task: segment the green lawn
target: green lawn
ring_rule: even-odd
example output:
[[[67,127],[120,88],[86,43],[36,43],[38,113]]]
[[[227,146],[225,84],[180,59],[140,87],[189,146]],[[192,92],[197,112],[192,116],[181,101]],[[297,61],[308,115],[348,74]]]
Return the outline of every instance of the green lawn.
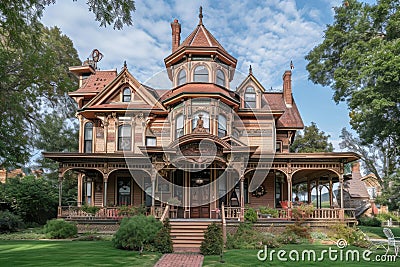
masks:
[[[279,261],[277,257],[277,252],[274,253],[273,260],[260,261],[257,257],[258,250],[230,250],[225,252],[223,257],[224,263],[220,263],[220,256],[206,256],[204,262],[203,266],[209,267],[212,266],[231,266],[235,267],[250,266],[344,266],[348,267],[355,266],[398,266],[398,262],[377,262],[375,257],[379,254],[380,255],[385,254],[385,250],[381,249],[375,251],[368,257],[372,260],[370,262],[362,260],[362,254],[364,250],[356,247],[351,247],[343,249],[344,252],[343,257],[344,261],[337,260],[333,261],[329,260],[328,254],[325,254],[325,260],[316,262],[307,260],[303,261],[293,261],[289,259],[288,253],[292,250],[300,251],[300,260],[301,258],[301,252],[305,250],[315,250],[317,259],[321,255],[321,251],[329,249],[329,246],[325,245],[286,245],[280,248],[275,248],[276,251],[281,250],[281,249],[286,251],[286,255],[284,257],[289,260],[285,262]],[[346,259],[345,253],[349,250],[358,250],[360,254],[360,261],[352,261],[349,255],[349,261],[344,260]],[[339,250],[334,244],[331,248],[334,249]],[[268,256],[269,254],[272,249],[268,249]],[[389,254],[393,254],[393,250],[391,250]],[[399,257],[396,261],[400,261]],[[339,252],[336,254],[340,255]]]
[[[111,241],[51,241],[25,240],[11,241],[0,241],[0,266],[51,266],[153,266],[162,255],[154,253],[145,253],[142,257],[136,252],[119,250],[112,247]]]
[[[383,229],[385,227],[380,227],[362,226],[358,226],[361,230],[371,238],[381,238],[386,239],[385,234],[384,236]],[[400,228],[390,228],[395,237],[400,237]]]

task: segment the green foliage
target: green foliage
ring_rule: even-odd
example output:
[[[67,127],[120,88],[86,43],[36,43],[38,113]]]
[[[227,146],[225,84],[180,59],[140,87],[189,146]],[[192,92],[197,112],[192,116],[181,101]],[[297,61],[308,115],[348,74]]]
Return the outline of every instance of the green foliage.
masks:
[[[36,178],[33,176],[27,176],[25,177],[17,177],[7,180],[3,188],[4,192],[2,201],[6,203],[11,207],[13,212],[21,217],[26,223],[31,222],[41,224],[45,224],[47,220],[55,217],[56,215],[58,203],[58,190],[55,184],[43,178]]]
[[[244,216],[245,221],[249,222],[254,223],[257,221],[258,217],[256,210],[253,208],[249,208],[245,211]]]
[[[49,221],[48,221],[44,228],[44,232],[48,235],[49,238],[56,239],[62,239],[71,238],[77,235],[78,229],[77,231],[77,226],[73,223],[60,219],[54,219]]]
[[[204,255],[219,255],[222,253],[223,247],[223,242],[222,229],[220,225],[218,225],[214,222],[208,226],[207,229],[204,234],[204,239],[201,244],[200,248],[200,252]]]
[[[359,225],[366,226],[371,226],[380,227],[381,225],[381,220],[380,220],[376,217],[371,217],[363,216],[358,219]]]
[[[241,223],[238,228],[235,234],[232,235],[228,234],[227,239],[226,247],[229,249],[261,249],[265,244],[269,247],[279,247],[280,245],[277,239],[273,234],[260,232],[254,229],[253,228],[251,223]]]
[[[81,209],[83,211],[94,216],[100,209],[100,207],[94,206],[90,206],[85,204],[85,205],[82,206]]]
[[[130,250],[134,250],[138,251],[142,253],[145,246],[149,244],[153,244],[157,234],[163,226],[161,222],[157,220],[152,216],[139,215],[129,218],[124,218],[121,222],[120,227],[113,237],[113,243],[116,248]]]
[[[387,157],[397,159],[390,162],[393,166],[388,166],[389,175],[399,168],[400,120],[400,112],[399,105],[400,93],[398,89],[400,73],[400,62],[398,58],[400,51],[400,33],[399,29],[400,7],[398,0],[382,0],[372,4],[368,4],[355,0],[347,0],[348,5],[334,8],[335,13],[334,22],[326,28],[323,42],[310,51],[306,58],[309,62],[307,66],[310,80],[318,84],[331,87],[334,91],[333,100],[337,102],[346,101],[350,111],[350,122],[352,127],[358,134],[363,144],[374,144],[379,147],[385,147]]]
[[[346,240],[349,245],[352,245],[362,247],[367,247],[371,244],[366,240],[366,237],[364,233],[359,229],[355,227],[350,227],[342,223],[336,223],[338,224],[331,225],[329,228],[328,236],[332,239],[336,241],[340,239],[342,239]]]
[[[393,212],[390,212],[386,213],[381,213],[375,216],[382,222],[387,221],[391,219],[393,220],[391,221],[395,221],[400,222],[400,216],[398,216],[392,213]]]
[[[18,230],[19,228],[23,226],[23,222],[21,218],[18,216],[8,211],[0,211],[0,233],[10,232],[14,232]]]
[[[171,229],[170,223],[168,217],[164,222],[162,227],[157,234],[155,239],[154,242],[154,246],[156,250],[157,251],[164,254],[167,253],[172,253],[173,251],[173,245],[170,233]]]
[[[289,236],[292,234],[293,234],[300,238],[307,239],[311,239],[310,231],[310,227],[301,225],[302,224],[294,223],[296,224],[289,225],[285,227],[285,231],[280,235],[285,236]]]
[[[259,212],[262,214],[268,214],[275,218],[277,218],[279,215],[279,211],[273,208],[268,207],[264,207],[263,206],[259,207]]]
[[[288,231],[288,232],[283,233],[278,236],[277,241],[283,244],[297,244],[301,243],[300,237],[293,232]]]
[[[146,207],[143,205],[139,205],[141,206],[122,206],[118,208],[118,214],[121,216],[131,216],[140,215],[145,215],[146,211]]]
[[[388,206],[389,210],[394,211],[400,211],[400,169],[398,169],[397,172],[384,179],[383,184],[383,192],[378,198],[377,196],[376,202]]]
[[[333,152],[333,145],[328,140],[330,136],[325,134],[325,132],[319,130],[317,126],[313,121],[310,126],[305,126],[303,133],[299,132],[296,135],[295,139],[293,143],[290,147],[291,152],[303,153],[318,152]]]

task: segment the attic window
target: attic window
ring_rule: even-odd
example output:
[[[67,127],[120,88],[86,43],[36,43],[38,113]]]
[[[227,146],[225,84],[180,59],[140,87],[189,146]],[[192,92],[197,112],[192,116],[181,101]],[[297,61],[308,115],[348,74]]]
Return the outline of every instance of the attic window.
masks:
[[[216,75],[216,84],[221,86],[225,86],[225,76],[223,71],[221,70],[217,70]]]
[[[252,87],[248,87],[245,92],[244,98],[245,104],[245,108],[256,108],[256,93],[254,88]]]
[[[180,70],[178,74],[177,85],[178,86],[183,84],[186,83],[186,71],[184,70]]]
[[[194,71],[194,82],[209,82],[209,77],[208,79],[209,73],[207,67],[200,65],[202,66],[197,66],[195,70]]]
[[[123,94],[122,101],[125,102],[130,102],[131,100],[131,92],[130,88],[126,88],[123,90]]]

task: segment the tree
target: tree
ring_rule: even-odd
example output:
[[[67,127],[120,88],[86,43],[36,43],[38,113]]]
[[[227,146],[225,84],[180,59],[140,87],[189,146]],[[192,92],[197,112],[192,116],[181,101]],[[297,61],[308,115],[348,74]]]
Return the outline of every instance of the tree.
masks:
[[[43,178],[37,178],[33,176],[27,176],[25,177],[18,177],[7,179],[6,183],[2,189],[4,191],[3,195],[3,199],[0,199],[0,202],[5,202],[11,207],[13,212],[21,217],[26,222],[32,222],[42,224],[46,223],[47,220],[56,216],[58,200],[58,195],[57,186],[50,181]]]
[[[333,146],[328,140],[330,136],[325,134],[325,132],[319,130],[315,123],[312,121],[310,126],[305,126],[303,133],[299,132],[297,133],[294,141],[290,147],[291,152],[301,153],[322,152],[333,152]]]
[[[25,163],[29,157],[32,146],[32,138],[37,132],[37,123],[44,119],[44,110],[58,110],[68,117],[74,107],[67,100],[66,93],[76,87],[77,82],[68,71],[68,66],[80,65],[80,61],[71,40],[60,32],[58,28],[48,28],[41,26],[40,36],[35,37],[40,39],[40,44],[33,44],[29,47],[13,47],[5,45],[0,46],[0,87],[0,98],[1,102],[0,111],[1,118],[0,123],[0,165],[7,166]]]
[[[343,128],[340,137],[343,140],[339,143],[340,149],[346,149],[350,151],[358,153],[361,157],[361,160],[366,171],[373,173],[382,183],[383,178],[389,176],[395,172],[396,167],[398,164],[398,159],[388,152],[391,149],[384,143],[374,143],[366,145],[359,138],[355,137],[345,128]]]
[[[400,62],[399,58],[400,50],[400,0],[378,0],[376,4],[370,5],[354,0],[347,0],[343,6],[335,8],[335,15],[333,24],[327,26],[323,42],[314,48],[306,57],[309,62],[307,66],[310,80],[317,84],[331,87],[334,91],[333,100],[337,102],[346,101],[350,110],[350,122],[352,127],[358,134],[363,145],[370,144],[385,145],[385,152],[389,158],[398,158],[398,152],[400,148],[400,92],[399,88],[400,72]],[[391,168],[391,172],[395,169]]]
[[[16,1],[3,1],[0,5],[0,36],[8,36],[9,42],[14,43],[21,44],[26,34],[34,38],[37,32],[40,31],[40,25],[39,21],[46,7],[56,3],[56,0],[18,0]],[[135,5],[133,0],[88,0],[87,3],[89,11],[95,14],[95,20],[100,22],[100,26],[105,26],[113,24],[114,29],[122,29],[124,24],[127,25],[132,25],[132,17],[131,12],[135,11]]]

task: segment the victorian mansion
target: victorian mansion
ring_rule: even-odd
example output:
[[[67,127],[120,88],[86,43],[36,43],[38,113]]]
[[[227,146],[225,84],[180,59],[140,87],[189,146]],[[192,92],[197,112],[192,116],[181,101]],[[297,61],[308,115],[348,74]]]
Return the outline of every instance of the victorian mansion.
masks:
[[[139,82],[125,64],[121,71],[96,69],[96,59],[86,61],[80,66],[70,67],[70,71],[79,79],[79,88],[69,94],[78,104],[77,117],[79,121],[79,153],[44,152],[44,156],[59,162],[59,181],[61,189],[64,175],[68,171],[77,172],[78,194],[75,207],[84,205],[95,206],[105,210],[123,206],[145,206],[150,213],[169,204],[174,206],[173,217],[185,219],[194,218],[214,218],[223,206],[236,209],[239,221],[243,215],[245,207],[265,206],[278,209],[289,208],[295,204],[294,188],[301,184],[306,189],[302,201],[311,202],[315,192],[322,186],[329,192],[329,204],[331,210],[340,210],[343,206],[344,165],[360,158],[354,153],[290,153],[289,149],[297,131],[303,129],[303,122],[292,94],[291,70],[283,71],[282,88],[278,91],[266,90],[250,70],[237,87],[231,88],[237,61],[204,26],[200,11],[199,23],[190,35],[181,42],[181,26],[177,19],[172,22],[172,52],[163,59],[172,88],[152,88]],[[60,192],[59,216],[64,216],[67,210],[62,207]]]

